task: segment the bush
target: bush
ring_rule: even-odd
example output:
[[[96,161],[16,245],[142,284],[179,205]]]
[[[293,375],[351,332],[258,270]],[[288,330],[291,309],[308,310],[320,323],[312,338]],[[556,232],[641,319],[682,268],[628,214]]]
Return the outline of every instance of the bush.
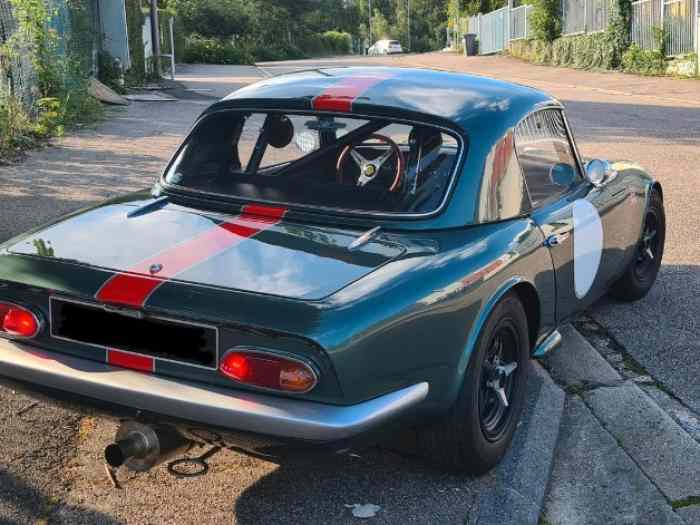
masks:
[[[146,63],[142,29],[145,19],[144,15],[141,9],[141,4],[139,0],[126,0],[125,6],[127,22],[128,40],[131,62],[131,66],[128,71],[125,71],[125,79],[128,85],[140,85],[147,78]],[[150,75],[153,75],[151,70]]]
[[[88,62],[81,53],[89,26],[85,24],[85,0],[72,0],[70,5],[71,21],[73,30],[65,42],[64,50],[59,45],[59,34],[50,26],[56,12],[48,7],[42,0],[12,0],[13,13],[18,24],[17,30],[0,47],[0,55],[12,69],[22,54],[31,62],[35,75],[31,98],[22,101],[11,89],[0,89],[0,157],[15,157],[23,150],[36,145],[38,140],[62,135],[66,127],[96,121],[102,116],[102,106],[88,93]]]
[[[666,34],[662,27],[653,27],[655,45],[655,49],[649,50],[641,49],[638,45],[633,43],[622,55],[621,64],[624,71],[629,72],[647,75],[656,75],[665,74]]]
[[[535,0],[532,2],[533,8],[528,20],[533,30],[533,34],[536,39],[551,43],[561,35],[561,20],[559,14],[560,0]]]
[[[352,52],[352,38],[350,34],[345,32],[331,31],[327,31],[321,35],[324,45],[329,52],[336,55],[348,54]]]
[[[250,49],[255,61],[276,61],[305,58],[305,54],[297,47],[286,44],[282,44],[273,46],[267,45],[256,45]]]
[[[115,92],[123,94],[127,92],[122,84],[120,79],[121,73],[117,67],[114,59],[108,52],[103,51],[98,54],[98,77],[101,82],[115,91]]]
[[[601,68],[610,69],[614,66],[614,52],[609,37],[604,33],[589,34],[558,38],[551,43],[541,40],[520,41],[512,43],[510,52],[513,56],[537,63],[550,65],[583,69]]]
[[[352,53],[352,38],[350,34],[344,32],[332,31],[327,31],[323,33],[307,33],[297,38],[298,47],[302,50],[305,55],[314,56],[340,55]]]
[[[631,0],[611,0],[608,26],[606,30],[606,36],[609,42],[611,55],[610,60],[613,68],[617,68],[621,66],[622,58],[623,53],[629,48],[631,41],[631,37],[630,33],[631,27],[631,13],[632,11]]]
[[[652,50],[645,50],[640,48],[637,44],[633,43],[622,56],[622,67],[624,71],[634,73],[649,75],[656,75],[665,73],[665,64],[664,53],[658,49]]]
[[[254,59],[250,52],[245,48],[217,38],[205,38],[196,34],[191,36],[187,39],[183,58],[185,63],[222,64],[254,64]]]
[[[4,159],[11,159],[19,155],[21,151],[34,145],[33,130],[33,124],[29,116],[26,112],[20,100],[12,96],[2,96],[0,99],[0,166]]]
[[[178,17],[182,19],[183,26],[188,33],[202,35],[208,38],[223,39],[229,38],[233,35],[241,35],[246,33],[253,24],[256,14],[254,10],[256,6],[251,2],[243,0],[173,0],[170,4],[178,14]]]

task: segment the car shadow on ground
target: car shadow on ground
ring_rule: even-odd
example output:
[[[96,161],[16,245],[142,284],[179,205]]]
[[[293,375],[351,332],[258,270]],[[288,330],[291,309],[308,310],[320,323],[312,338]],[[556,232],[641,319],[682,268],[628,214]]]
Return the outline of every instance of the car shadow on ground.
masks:
[[[485,483],[484,478],[477,479],[441,471],[416,458],[377,448],[371,448],[350,456],[315,455],[284,460],[279,467],[244,490],[235,503],[236,522],[242,525],[265,523],[275,524],[302,523],[347,523],[356,522],[350,507],[355,504],[374,504],[380,507],[372,523],[406,524],[411,523],[462,523],[473,510],[480,486]]]
[[[31,486],[4,469],[0,469],[0,523],[43,523],[50,522],[59,517],[62,523],[98,523],[102,525],[110,525],[123,523],[100,512],[63,504],[58,498],[50,496]]]
[[[386,442],[383,448],[374,447],[349,456],[319,455],[302,457],[294,456],[280,463],[278,468],[261,477],[245,489],[236,500],[234,511],[237,523],[244,525],[263,523],[353,523],[357,520],[346,505],[370,503],[382,507],[371,523],[395,524],[424,523],[456,524],[474,523],[480,511],[480,504],[493,506],[499,501],[497,488],[517,494],[526,501],[542,498],[545,485],[536,480],[547,480],[551,457],[550,447],[556,442],[556,425],[551,428],[540,419],[550,415],[537,407],[552,403],[552,387],[544,382],[542,372],[538,372],[532,364],[529,373],[527,400],[512,445],[499,465],[485,476],[477,477],[457,474],[436,468],[415,453],[405,435]]]

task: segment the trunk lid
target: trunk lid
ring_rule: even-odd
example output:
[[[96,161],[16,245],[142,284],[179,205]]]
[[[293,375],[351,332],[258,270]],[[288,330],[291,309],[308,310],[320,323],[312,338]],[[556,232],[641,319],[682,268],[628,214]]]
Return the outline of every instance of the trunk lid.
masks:
[[[251,206],[240,216],[225,216],[166,203],[160,207],[147,203],[112,203],[66,218],[14,241],[4,247],[10,253],[73,263],[107,271],[108,279],[93,292],[98,300],[131,306],[145,306],[163,283],[171,281],[302,300],[318,300],[330,295],[403,254],[405,249],[398,243],[375,238],[356,249],[349,249],[349,245],[363,232],[355,230],[290,222],[283,219],[283,210]]]

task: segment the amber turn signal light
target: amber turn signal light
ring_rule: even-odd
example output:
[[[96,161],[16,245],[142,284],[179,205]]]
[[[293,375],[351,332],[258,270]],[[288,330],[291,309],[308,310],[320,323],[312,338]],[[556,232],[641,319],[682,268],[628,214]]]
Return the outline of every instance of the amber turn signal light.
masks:
[[[316,386],[318,379],[316,373],[310,366],[303,362],[273,354],[258,351],[238,350],[231,350],[225,354],[220,364],[220,372],[227,377],[241,383],[273,390],[296,393],[304,393],[310,391]]]
[[[25,338],[32,338],[37,335],[40,329],[40,323],[36,315],[28,309],[9,303],[0,302],[0,334],[5,334],[12,337]]]

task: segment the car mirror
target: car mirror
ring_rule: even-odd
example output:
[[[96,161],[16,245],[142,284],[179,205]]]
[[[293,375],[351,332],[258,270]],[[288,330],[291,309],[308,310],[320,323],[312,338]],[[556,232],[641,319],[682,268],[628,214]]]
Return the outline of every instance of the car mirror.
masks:
[[[575,171],[571,165],[564,163],[558,163],[553,165],[550,169],[549,177],[551,182],[556,185],[565,188],[571,187],[575,179]]]
[[[590,183],[597,187],[601,186],[605,180],[612,172],[612,170],[608,162],[598,159],[594,159],[585,164],[585,177]]]

